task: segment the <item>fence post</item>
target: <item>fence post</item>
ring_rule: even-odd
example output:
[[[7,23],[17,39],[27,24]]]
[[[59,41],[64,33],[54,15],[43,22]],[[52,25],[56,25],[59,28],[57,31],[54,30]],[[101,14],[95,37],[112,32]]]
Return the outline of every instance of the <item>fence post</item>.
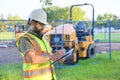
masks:
[[[64,19],[62,22],[62,50],[64,47]]]
[[[104,39],[106,42],[106,33],[107,35],[106,27],[104,25]]]
[[[108,33],[109,37],[109,50],[110,56],[109,54],[110,61],[112,59],[112,55],[111,42],[111,29],[110,20],[108,20],[108,22],[109,34]]]

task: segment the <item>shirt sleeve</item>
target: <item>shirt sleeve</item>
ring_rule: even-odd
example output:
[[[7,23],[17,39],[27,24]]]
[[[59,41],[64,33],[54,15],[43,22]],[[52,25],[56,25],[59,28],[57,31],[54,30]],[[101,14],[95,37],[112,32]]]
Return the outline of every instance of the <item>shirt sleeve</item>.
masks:
[[[34,51],[34,47],[33,46],[29,40],[23,37],[22,37],[20,41],[20,49],[25,55],[28,51],[32,51],[33,52]]]

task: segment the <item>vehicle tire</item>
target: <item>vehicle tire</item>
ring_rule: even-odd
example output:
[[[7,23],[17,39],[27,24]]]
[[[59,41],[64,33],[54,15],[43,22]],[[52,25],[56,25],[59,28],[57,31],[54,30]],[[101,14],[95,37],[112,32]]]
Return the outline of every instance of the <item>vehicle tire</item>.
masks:
[[[65,64],[69,65],[73,65],[77,63],[78,63],[78,53],[74,51],[73,55],[71,55],[67,57],[66,58],[64,62]]]
[[[95,56],[95,47],[92,43],[91,46],[90,44],[87,50],[87,58],[90,58]]]

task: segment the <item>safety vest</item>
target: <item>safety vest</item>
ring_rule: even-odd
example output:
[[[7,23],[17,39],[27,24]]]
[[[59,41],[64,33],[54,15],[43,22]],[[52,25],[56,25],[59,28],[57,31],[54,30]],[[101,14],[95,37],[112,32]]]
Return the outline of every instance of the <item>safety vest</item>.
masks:
[[[45,63],[41,64],[32,64],[29,62],[27,62],[24,60],[23,63],[24,80],[52,80],[52,79],[54,76],[54,80],[56,80],[55,71],[54,72],[54,67],[52,64],[50,67],[50,62],[51,62],[53,61],[49,61]],[[32,34],[28,33],[23,36],[24,37],[30,41],[34,48],[34,51],[35,55],[48,55],[50,54],[47,54],[51,52],[51,48],[49,44],[45,38],[44,37],[41,39],[40,39]],[[26,53],[22,53],[22,50],[21,52],[19,45],[20,47],[20,39],[22,38],[20,38],[16,41],[16,45],[18,49],[19,49],[21,54],[23,58],[24,59],[24,54]]]

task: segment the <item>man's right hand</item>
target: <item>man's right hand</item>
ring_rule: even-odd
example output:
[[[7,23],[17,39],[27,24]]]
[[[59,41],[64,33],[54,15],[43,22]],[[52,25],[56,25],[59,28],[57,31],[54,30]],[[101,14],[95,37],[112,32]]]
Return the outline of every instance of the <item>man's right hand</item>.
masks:
[[[65,54],[65,50],[64,49],[60,49],[62,50],[59,50],[54,54],[50,56],[50,59],[54,61],[61,57]]]

